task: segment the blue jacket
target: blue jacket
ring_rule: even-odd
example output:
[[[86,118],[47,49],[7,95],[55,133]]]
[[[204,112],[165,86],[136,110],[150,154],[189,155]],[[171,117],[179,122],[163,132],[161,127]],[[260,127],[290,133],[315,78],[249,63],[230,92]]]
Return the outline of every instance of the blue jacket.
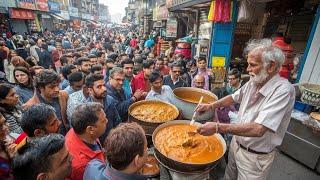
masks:
[[[125,93],[123,89],[120,90],[122,91],[119,91],[112,87],[109,82],[106,85],[108,95],[112,97],[114,99],[115,105],[117,109],[122,120],[123,121],[127,121],[128,117],[128,110],[129,106],[133,103],[133,99],[132,101],[131,97],[126,97]]]
[[[97,159],[92,159],[88,164],[85,170],[83,178],[85,180],[146,180],[148,179],[144,176],[139,175],[135,174],[126,174],[117,170],[112,168],[109,164],[106,164]]]

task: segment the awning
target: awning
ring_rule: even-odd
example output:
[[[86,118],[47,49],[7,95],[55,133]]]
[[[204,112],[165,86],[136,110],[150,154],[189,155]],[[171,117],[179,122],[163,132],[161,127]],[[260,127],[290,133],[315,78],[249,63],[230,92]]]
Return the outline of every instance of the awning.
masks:
[[[51,15],[50,13],[51,16],[59,20],[60,20],[64,21],[65,19],[59,15],[57,14],[52,13]]]
[[[173,6],[169,8],[169,11],[183,11],[188,10],[197,9],[205,7],[210,7],[212,0],[183,0],[181,1],[177,1],[177,3],[173,3]]]

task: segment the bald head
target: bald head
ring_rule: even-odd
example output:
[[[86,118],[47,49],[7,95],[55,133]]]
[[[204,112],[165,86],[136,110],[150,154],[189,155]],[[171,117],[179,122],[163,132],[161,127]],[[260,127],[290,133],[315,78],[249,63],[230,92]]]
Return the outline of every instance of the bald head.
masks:
[[[194,86],[198,88],[203,89],[205,84],[205,79],[203,75],[196,75],[193,80]]]

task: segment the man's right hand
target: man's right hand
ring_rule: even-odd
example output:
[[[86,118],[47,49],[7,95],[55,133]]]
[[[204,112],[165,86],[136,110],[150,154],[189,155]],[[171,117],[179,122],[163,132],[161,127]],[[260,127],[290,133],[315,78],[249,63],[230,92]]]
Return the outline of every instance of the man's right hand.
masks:
[[[136,99],[137,100],[141,99],[142,95],[143,97],[143,92],[145,92],[141,89],[137,89],[133,95]]]
[[[212,109],[212,104],[199,104],[199,106],[194,110],[197,112],[202,113],[208,111]]]

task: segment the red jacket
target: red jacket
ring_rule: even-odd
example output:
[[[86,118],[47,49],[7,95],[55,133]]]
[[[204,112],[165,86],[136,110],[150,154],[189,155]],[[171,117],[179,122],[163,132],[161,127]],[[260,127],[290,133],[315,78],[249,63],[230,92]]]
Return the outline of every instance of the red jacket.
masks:
[[[131,82],[131,87],[133,95],[134,94],[136,90],[141,89],[145,92],[148,92],[149,90],[148,80],[144,78],[144,73],[143,71],[141,72],[135,76],[133,78]]]
[[[66,147],[73,159],[72,160],[72,171],[69,177],[72,180],[83,180],[83,175],[86,167],[89,162],[90,161],[94,159],[98,159],[104,162],[105,162],[105,158],[104,154],[102,150],[94,151],[91,150],[77,135],[72,128],[66,135],[65,139],[65,143]],[[99,143],[98,139],[97,140]]]
[[[137,40],[136,39],[132,39],[130,42],[130,46],[134,48],[138,47],[137,46]]]

